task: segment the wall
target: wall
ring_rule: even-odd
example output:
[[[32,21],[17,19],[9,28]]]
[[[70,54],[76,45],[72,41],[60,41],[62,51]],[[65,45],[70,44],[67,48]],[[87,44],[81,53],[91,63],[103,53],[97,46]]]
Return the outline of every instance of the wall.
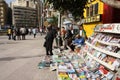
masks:
[[[84,29],[86,32],[87,37],[89,37],[94,33],[94,29],[97,24],[102,24],[99,22],[96,23],[86,24],[83,25]]]
[[[113,16],[113,8],[105,4],[104,3],[104,8],[102,17],[102,21],[103,25],[105,23],[111,23],[113,19],[112,20]]]

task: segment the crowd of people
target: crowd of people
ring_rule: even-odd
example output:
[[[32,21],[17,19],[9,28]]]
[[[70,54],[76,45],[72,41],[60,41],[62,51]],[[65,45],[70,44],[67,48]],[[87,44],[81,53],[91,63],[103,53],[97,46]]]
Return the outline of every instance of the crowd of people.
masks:
[[[49,56],[49,55],[52,56],[53,54],[52,52],[53,46],[54,39],[56,43],[56,46],[53,47],[55,48],[59,48],[60,50],[64,50],[71,49],[71,52],[75,50],[75,47],[79,45],[79,46],[84,45],[85,39],[86,38],[79,35],[81,34],[73,34],[71,28],[64,29],[66,28],[64,27],[59,28],[51,25],[50,24],[47,28],[46,26],[46,34],[45,39],[44,46],[46,50],[46,55]],[[14,28],[16,29],[9,28],[7,32],[8,38],[9,40],[13,39],[14,40],[24,40],[26,39],[26,35],[33,35],[33,38],[36,38],[36,34],[39,32],[40,32],[41,36],[43,32],[41,28],[40,29],[36,28],[29,28],[21,27],[19,28]],[[63,49],[62,47],[63,45]]]
[[[8,28],[7,32],[8,38],[9,40],[13,39],[14,40],[25,40],[26,39],[26,35],[29,35],[33,34],[34,39],[35,38],[38,31],[38,29],[36,28],[31,28],[19,27],[21,28],[17,28],[11,29],[13,28]]]
[[[56,42],[56,48],[59,48],[61,50],[66,50],[70,48],[72,52],[73,51],[74,51],[76,46],[77,46],[81,47],[79,46],[84,45],[85,39],[84,37],[80,36],[80,34],[78,34],[74,35],[71,31],[71,28],[65,29],[65,27],[60,28],[62,29],[52,26],[53,25],[49,25],[47,28],[47,33],[45,37],[44,48],[45,46],[46,51],[46,55],[49,56],[49,55],[52,56],[53,55],[52,51],[54,38]],[[60,47],[63,46],[63,48]]]

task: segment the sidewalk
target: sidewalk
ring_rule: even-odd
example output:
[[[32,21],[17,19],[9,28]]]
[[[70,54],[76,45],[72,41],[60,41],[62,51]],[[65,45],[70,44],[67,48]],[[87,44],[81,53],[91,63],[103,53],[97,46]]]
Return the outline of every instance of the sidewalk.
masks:
[[[8,40],[8,37],[6,36],[0,36],[0,66],[1,64],[0,69],[0,80],[57,80],[57,76],[56,71],[50,71],[49,67],[43,68],[44,69],[39,69],[38,66],[39,62],[44,59],[45,55],[45,48],[43,46],[44,36],[40,36],[40,34],[39,34],[35,37],[37,38],[33,38],[33,35],[29,36],[26,37],[26,40],[18,40],[20,41],[16,40],[17,41],[12,40]]]

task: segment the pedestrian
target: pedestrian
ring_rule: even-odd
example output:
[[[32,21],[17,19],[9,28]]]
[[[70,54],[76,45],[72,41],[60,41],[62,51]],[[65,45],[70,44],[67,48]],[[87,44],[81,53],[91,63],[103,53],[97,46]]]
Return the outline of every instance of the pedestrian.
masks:
[[[21,35],[20,28],[17,28],[16,32],[17,40],[21,40]]]
[[[16,40],[16,29],[14,29],[12,30],[13,34],[13,40]]]
[[[22,40],[25,40],[26,31],[25,27],[21,27],[20,30],[22,36]]]
[[[52,46],[54,38],[52,30],[52,28],[50,27],[47,28],[47,33],[45,37],[44,47],[46,48],[46,53],[47,57],[48,55],[52,56],[53,54],[52,50]]]
[[[32,32],[34,36],[35,39],[36,37],[36,35],[37,31],[35,27],[34,29],[33,27]]]
[[[32,29],[30,28],[28,30],[30,36],[32,32]]]
[[[11,38],[12,33],[12,29],[10,28],[9,27],[7,31],[8,39],[9,41]]]
[[[42,27],[41,26],[40,29],[40,33],[42,37],[43,31]]]

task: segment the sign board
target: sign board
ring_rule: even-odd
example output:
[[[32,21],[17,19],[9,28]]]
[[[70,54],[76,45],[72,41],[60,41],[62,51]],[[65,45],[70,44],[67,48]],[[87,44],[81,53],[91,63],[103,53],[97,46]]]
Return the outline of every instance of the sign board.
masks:
[[[103,32],[116,33],[120,34],[120,23],[114,23],[112,24],[108,24],[98,25],[95,27],[95,31]]]

